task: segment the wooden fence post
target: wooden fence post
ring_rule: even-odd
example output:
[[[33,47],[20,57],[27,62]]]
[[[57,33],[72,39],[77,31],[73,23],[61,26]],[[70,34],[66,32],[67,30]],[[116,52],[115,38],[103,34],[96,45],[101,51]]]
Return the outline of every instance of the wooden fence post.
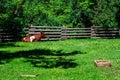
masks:
[[[34,25],[31,25],[28,30],[29,30],[29,34],[28,32],[29,36],[31,34],[35,34],[35,31],[33,30],[36,30],[36,27],[32,26]]]
[[[64,25],[61,29],[61,40],[66,40],[67,39],[66,32],[66,27]]]
[[[120,37],[120,27],[118,27],[118,31],[119,31],[118,37]]]
[[[91,38],[95,37],[93,35],[94,33],[94,29],[92,25],[91,27]]]

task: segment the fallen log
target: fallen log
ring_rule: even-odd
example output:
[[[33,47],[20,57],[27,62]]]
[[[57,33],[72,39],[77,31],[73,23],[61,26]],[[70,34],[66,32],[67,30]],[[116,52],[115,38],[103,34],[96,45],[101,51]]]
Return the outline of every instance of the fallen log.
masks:
[[[24,77],[36,77],[40,74],[22,74],[19,76]]]

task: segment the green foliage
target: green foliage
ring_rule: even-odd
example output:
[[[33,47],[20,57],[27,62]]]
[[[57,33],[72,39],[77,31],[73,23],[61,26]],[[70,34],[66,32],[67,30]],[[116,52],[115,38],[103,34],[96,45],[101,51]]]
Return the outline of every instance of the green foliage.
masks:
[[[72,10],[70,20],[71,18],[72,27],[88,27],[92,26],[92,24],[90,20],[89,13],[91,12],[90,7],[93,3],[89,0],[83,0],[85,1],[80,0],[82,1],[76,0],[73,2],[72,3]]]
[[[120,22],[116,20],[116,17],[119,15],[117,14],[119,10],[118,4],[120,4],[120,1],[119,0],[115,1],[111,0],[105,0],[107,1],[103,0],[97,1],[98,0],[94,0],[92,1],[96,2],[93,7],[93,16],[90,16],[93,18],[92,21],[93,24],[107,27],[116,27],[120,25],[118,23]]]
[[[120,14],[120,8],[119,3],[120,5],[120,0],[114,0],[116,1],[110,0],[1,0],[0,3],[0,27],[11,28],[11,27],[16,28],[16,27],[20,28],[23,27],[27,27],[31,25],[56,26],[62,26],[64,25],[68,27],[89,27],[93,25],[103,26],[108,27],[115,27],[120,26],[120,18],[119,20]]]

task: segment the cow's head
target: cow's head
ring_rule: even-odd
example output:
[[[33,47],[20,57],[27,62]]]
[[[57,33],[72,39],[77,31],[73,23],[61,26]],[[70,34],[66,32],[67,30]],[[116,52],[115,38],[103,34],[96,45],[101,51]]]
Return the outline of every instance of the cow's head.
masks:
[[[30,40],[30,36],[27,36],[21,39],[23,40],[21,41],[25,42],[29,42]]]

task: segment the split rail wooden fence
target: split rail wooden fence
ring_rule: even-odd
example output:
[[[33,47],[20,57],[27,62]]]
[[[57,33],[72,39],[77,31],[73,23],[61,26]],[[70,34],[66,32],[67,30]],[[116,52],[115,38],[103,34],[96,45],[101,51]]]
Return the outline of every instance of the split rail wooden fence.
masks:
[[[45,38],[42,38],[42,40],[62,40],[74,38],[80,39],[83,38],[119,38],[120,34],[120,29],[118,28],[108,27],[92,26],[89,28],[67,28],[63,26],[62,27],[54,26],[30,26],[29,28],[25,28],[24,31],[26,34],[26,35],[33,34],[37,34],[42,31],[45,32],[46,36]],[[7,31],[6,29],[5,31],[2,29],[0,29],[0,42],[5,41],[13,41],[13,36],[9,30]]]
[[[28,30],[28,34],[37,34],[42,31],[45,32],[46,36],[45,38],[42,38],[42,40],[63,40],[73,38],[90,38],[91,36],[91,28],[71,28],[61,27],[57,27],[43,26],[31,26]]]
[[[92,26],[91,29],[91,37],[94,38],[119,38],[120,36],[120,28],[108,27],[94,26]]]
[[[28,29],[27,30],[28,34],[37,34],[42,31],[44,31],[46,34],[46,38],[42,38],[42,40],[62,40],[74,38],[80,39],[83,38],[119,38],[120,33],[120,29],[119,28],[107,27],[96,26],[92,26],[89,28],[67,28],[64,26],[60,27],[56,26],[32,26]]]

